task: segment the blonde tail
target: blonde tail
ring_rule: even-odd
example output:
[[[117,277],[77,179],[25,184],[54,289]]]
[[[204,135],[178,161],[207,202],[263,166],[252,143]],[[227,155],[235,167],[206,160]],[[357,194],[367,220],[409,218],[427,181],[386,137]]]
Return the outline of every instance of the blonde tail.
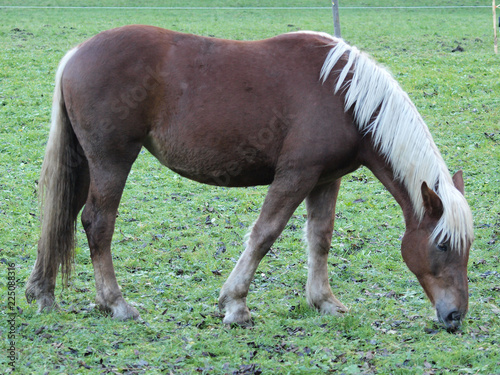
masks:
[[[28,300],[38,299],[41,310],[54,300],[53,291],[55,284],[55,280],[60,264],[64,283],[68,282],[72,267],[74,255],[76,219],[79,209],[77,201],[81,182],[82,165],[86,166],[87,162],[72,128],[65,106],[62,89],[62,76],[66,64],[76,52],[77,47],[67,53],[60,63],[56,75],[56,83],[53,100],[51,127],[42,167],[39,183],[39,192],[41,211],[41,234],[38,245],[38,252],[35,266],[30,276],[26,289],[26,296]]]

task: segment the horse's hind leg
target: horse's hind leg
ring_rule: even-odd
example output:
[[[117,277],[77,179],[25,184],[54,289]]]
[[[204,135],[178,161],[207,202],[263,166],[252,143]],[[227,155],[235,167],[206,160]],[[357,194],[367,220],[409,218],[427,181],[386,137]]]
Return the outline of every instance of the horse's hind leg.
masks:
[[[118,150],[115,155],[105,155],[101,151],[99,163],[89,164],[91,180],[88,198],[82,216],[82,223],[87,234],[94,271],[96,286],[96,302],[102,310],[111,312],[113,317],[120,320],[135,319],[139,317],[138,311],[124,300],[115,275],[110,247],[114,229],[117,211],[129,171],[140,149],[140,145],[135,145],[128,148],[129,153],[121,157]]]
[[[39,312],[52,310],[56,305],[54,293],[58,271],[62,261],[56,255],[44,248],[45,244],[41,239],[38,246],[38,253],[36,261],[26,286],[26,295],[28,302],[35,300],[37,301]],[[87,198],[89,183],[88,165],[86,159],[80,155],[76,156],[72,165],[75,180],[74,183],[75,187],[72,210],[69,219],[72,222],[76,222],[77,216],[84,205]],[[63,249],[71,253],[72,249]],[[53,202],[45,202],[45,204],[53,204]]]
[[[306,288],[306,296],[309,305],[317,309],[322,313],[327,314],[335,314],[347,312],[347,308],[333,295],[329,283],[327,265],[328,254],[331,243],[335,213],[335,206],[341,180],[337,179],[333,184],[318,186],[310,193],[306,199],[306,204],[308,216],[306,235],[308,244],[308,276]]]
[[[283,178],[277,177],[271,185],[264,202],[258,219],[253,227],[245,250],[240,257],[236,265],[221,290],[219,298],[219,309],[225,309],[224,323],[245,323],[251,320],[250,312],[246,304],[246,299],[253,276],[260,262],[283,229],[298,205],[302,202],[314,185],[317,178],[317,174],[311,173],[307,175],[288,175]]]

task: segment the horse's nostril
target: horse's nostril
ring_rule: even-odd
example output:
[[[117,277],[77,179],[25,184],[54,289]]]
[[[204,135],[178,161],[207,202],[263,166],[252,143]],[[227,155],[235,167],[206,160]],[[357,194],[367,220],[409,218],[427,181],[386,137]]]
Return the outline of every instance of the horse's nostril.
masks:
[[[449,313],[448,317],[448,321],[452,322],[455,321],[460,321],[462,317],[461,313],[455,310],[450,313]]]
[[[459,328],[462,319],[462,315],[459,311],[455,310],[448,314],[447,319],[446,325],[449,330],[453,331]]]

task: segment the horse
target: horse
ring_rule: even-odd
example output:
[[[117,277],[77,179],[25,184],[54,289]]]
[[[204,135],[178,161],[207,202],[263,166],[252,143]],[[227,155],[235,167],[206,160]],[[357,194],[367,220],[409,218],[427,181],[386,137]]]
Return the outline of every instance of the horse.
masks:
[[[282,231],[299,204],[305,200],[307,212],[306,238],[308,247],[306,298],[309,305],[323,314],[341,315],[349,310],[333,295],[328,279],[327,260],[333,232],[336,202],[342,177],[365,165],[383,184],[401,207],[406,228],[401,244],[402,259],[416,276],[445,328],[452,331],[459,328],[468,308],[467,262],[474,235],[471,211],[464,196],[464,183],[461,169],[452,177],[424,121],[408,96],[388,71],[366,54],[342,40],[320,32],[294,32],[256,41],[237,41],[192,35],[144,25],[131,25],[102,32],[69,51],[62,59],[57,70],[50,131],[39,181],[41,201],[41,231],[35,264],[26,286],[27,302],[37,301],[39,311],[52,309],[56,304],[54,293],[59,268],[66,285],[73,266],[77,215],[83,209],[81,219],[88,241],[95,277],[97,305],[117,319],[138,319],[140,313],[125,300],[116,279],[110,249],[118,207],[131,167],[143,146],[165,166],[182,176],[201,183],[229,187],[269,186],[261,211],[251,230],[245,249],[221,289],[218,302],[225,324],[251,322],[251,315],[246,302],[249,286],[260,262]]]

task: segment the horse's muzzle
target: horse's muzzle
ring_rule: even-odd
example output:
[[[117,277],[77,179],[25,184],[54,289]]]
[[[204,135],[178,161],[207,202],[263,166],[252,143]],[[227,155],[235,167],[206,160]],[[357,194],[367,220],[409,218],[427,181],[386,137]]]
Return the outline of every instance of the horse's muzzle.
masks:
[[[437,316],[439,320],[446,328],[450,332],[454,332],[458,330],[466,313],[466,311],[461,312],[455,308],[449,309],[442,309],[436,308]]]

